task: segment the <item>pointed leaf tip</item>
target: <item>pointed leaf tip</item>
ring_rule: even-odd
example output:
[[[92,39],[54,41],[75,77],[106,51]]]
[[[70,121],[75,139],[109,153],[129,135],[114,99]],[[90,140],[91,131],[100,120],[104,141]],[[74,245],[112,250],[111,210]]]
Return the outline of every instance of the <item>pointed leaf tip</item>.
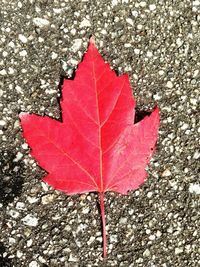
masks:
[[[25,112],[21,112],[19,115],[20,120],[24,119],[29,115],[31,115],[29,113]]]
[[[95,44],[95,40],[93,34],[90,38],[90,44],[96,45]]]

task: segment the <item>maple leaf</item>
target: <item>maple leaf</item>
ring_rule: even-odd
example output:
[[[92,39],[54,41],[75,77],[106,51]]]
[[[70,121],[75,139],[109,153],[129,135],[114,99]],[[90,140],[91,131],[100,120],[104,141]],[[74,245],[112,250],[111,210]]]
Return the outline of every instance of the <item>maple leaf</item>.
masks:
[[[47,171],[48,175],[42,179],[55,189],[63,191],[67,194],[74,194],[95,191],[99,192],[102,218],[103,232],[103,246],[104,256],[106,256],[106,233],[105,226],[104,193],[108,191],[114,191],[122,194],[126,194],[128,190],[137,189],[144,181],[147,175],[145,168],[151,157],[156,143],[159,124],[159,109],[156,107],[150,115],[145,117],[139,122],[134,124],[135,112],[135,101],[133,97],[128,75],[117,76],[115,72],[110,68],[109,64],[104,62],[96,47],[93,39],[91,37],[88,49],[82,61],[78,66],[74,80],[69,80],[65,79],[62,88],[62,97],[61,101],[62,115],[61,122],[46,116],[39,116],[34,114],[20,113],[21,124],[23,129],[23,135],[31,149],[31,154],[37,161],[41,167]]]

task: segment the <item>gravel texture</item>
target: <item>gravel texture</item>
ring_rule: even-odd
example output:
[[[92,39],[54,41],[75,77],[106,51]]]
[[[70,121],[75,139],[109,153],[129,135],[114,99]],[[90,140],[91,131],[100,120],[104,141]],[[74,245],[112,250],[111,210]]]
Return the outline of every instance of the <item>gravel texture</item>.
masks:
[[[0,190],[0,267],[71,267],[115,266],[124,267],[197,267],[200,261],[199,234],[200,221],[199,202],[200,189],[199,172],[199,145],[200,123],[199,117],[200,57],[200,1],[178,0],[139,1],[117,0],[81,0],[28,0],[16,1],[1,0],[0,23]],[[139,110],[147,110],[157,103],[161,110],[161,123],[157,151],[149,167],[148,181],[139,189],[124,196],[107,192],[105,201],[108,236],[108,257],[102,260],[102,250],[101,221],[98,195],[94,193],[69,197],[53,190],[40,180],[44,173],[29,155],[28,147],[22,137],[18,117],[19,111],[27,111],[56,118],[61,117],[58,102],[60,95],[59,84],[62,76],[71,77],[86,48],[91,35],[95,36],[97,46],[104,57],[119,74],[128,72],[132,83]]]

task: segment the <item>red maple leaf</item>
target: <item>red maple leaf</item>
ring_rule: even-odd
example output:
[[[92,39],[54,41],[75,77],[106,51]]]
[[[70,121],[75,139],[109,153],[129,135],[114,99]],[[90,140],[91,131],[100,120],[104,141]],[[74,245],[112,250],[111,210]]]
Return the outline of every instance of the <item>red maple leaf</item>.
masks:
[[[104,193],[108,191],[114,191],[122,194],[126,194],[128,190],[132,190],[138,188],[144,181],[147,175],[145,168],[153,152],[156,141],[159,124],[159,109],[156,107],[150,115],[145,117],[139,122],[134,124],[135,112],[135,102],[127,75],[118,76],[103,59],[99,53],[96,47],[92,38],[83,60],[78,66],[74,80],[69,80],[65,79],[62,88],[62,98],[61,102],[62,114],[62,120],[58,121],[47,116],[39,116],[34,114],[20,113],[21,124],[23,129],[23,136],[27,141],[31,149],[31,154],[37,161],[42,168],[46,170],[48,174],[43,180],[56,189],[63,191],[67,194],[74,194],[95,191],[100,192],[100,203],[102,216],[103,232],[103,239],[104,257],[106,254],[106,238],[104,204]]]

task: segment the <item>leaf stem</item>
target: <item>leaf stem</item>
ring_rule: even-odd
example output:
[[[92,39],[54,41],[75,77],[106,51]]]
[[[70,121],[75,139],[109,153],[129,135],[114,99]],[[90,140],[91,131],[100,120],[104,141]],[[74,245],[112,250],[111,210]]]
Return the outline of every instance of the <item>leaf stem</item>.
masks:
[[[105,216],[104,201],[104,192],[101,192],[100,195],[100,204],[101,212],[102,220],[103,236],[103,257],[106,257],[106,227]]]

